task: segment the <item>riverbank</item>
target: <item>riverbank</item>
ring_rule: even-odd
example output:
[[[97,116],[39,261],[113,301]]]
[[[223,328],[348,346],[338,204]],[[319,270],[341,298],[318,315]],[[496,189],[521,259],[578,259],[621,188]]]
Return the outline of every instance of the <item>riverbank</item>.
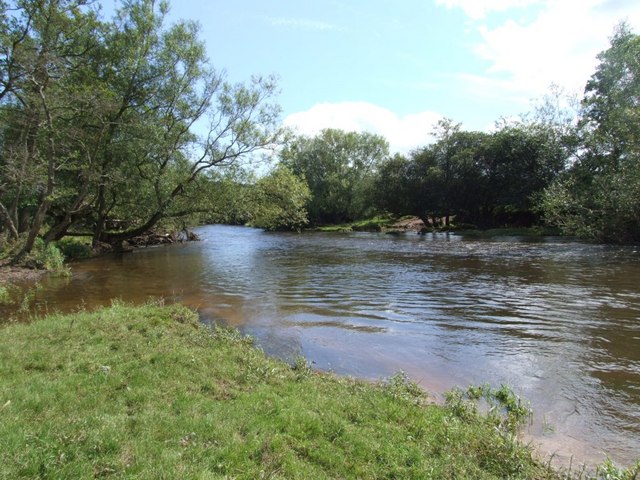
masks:
[[[434,228],[425,226],[424,222],[417,217],[412,216],[396,217],[385,215],[343,224],[329,225],[311,228],[312,231],[331,232],[342,232],[365,231],[392,233],[414,233],[437,232],[447,232],[474,238],[515,237],[531,237],[560,236],[559,229],[539,226],[527,227],[511,227],[484,229],[471,228],[467,225],[444,228]]]
[[[0,263],[0,285],[7,284],[13,284],[35,282],[48,273],[45,269],[33,269],[25,267],[12,265],[8,260],[2,260]]]
[[[530,449],[518,443],[513,435],[496,427],[494,420],[478,415],[461,398],[446,407],[428,403],[419,389],[399,376],[387,384],[371,384],[312,371],[301,361],[293,367],[268,357],[233,330],[212,330],[200,325],[195,314],[181,306],[164,307],[149,305],[138,308],[117,305],[91,313],[49,317],[30,323],[2,327],[0,346],[0,424],[1,478],[122,476],[188,478],[220,477],[247,478],[542,478],[560,478],[536,460]]]

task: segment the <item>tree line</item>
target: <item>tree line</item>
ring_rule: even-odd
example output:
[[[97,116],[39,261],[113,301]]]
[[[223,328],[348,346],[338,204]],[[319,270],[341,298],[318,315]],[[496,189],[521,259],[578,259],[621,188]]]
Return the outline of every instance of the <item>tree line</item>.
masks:
[[[427,224],[491,226],[547,224],[559,226],[566,233],[605,242],[637,242],[640,238],[640,39],[624,24],[619,25],[587,86],[578,110],[566,112],[555,103],[559,97],[550,96],[531,116],[498,124],[492,133],[468,131],[452,120],[441,120],[435,130],[434,141],[405,155],[390,155],[387,141],[378,135],[328,129],[315,136],[292,135],[280,126],[276,79],[257,76],[242,84],[232,84],[210,63],[196,23],[185,21],[168,24],[169,3],[158,0],[123,0],[113,17],[106,20],[93,0],[13,0],[0,2],[0,232],[3,245],[19,245],[16,258],[29,254],[38,239],[51,243],[70,235],[87,236],[94,246],[118,244],[155,228],[175,228],[206,221],[246,223],[273,230],[350,221],[381,212],[418,216]],[[248,168],[270,151],[276,167],[261,177]]]
[[[281,151],[280,162],[308,184],[312,195],[307,204],[310,223],[317,224],[354,220],[378,212],[418,216],[427,225],[450,226],[454,218],[456,225],[481,228],[544,225],[559,227],[566,234],[601,242],[636,243],[640,241],[640,61],[640,39],[624,22],[616,28],[609,48],[598,56],[599,64],[586,85],[583,98],[572,105],[571,98],[555,87],[530,113],[516,120],[500,120],[492,132],[468,131],[452,120],[444,119],[436,125],[433,142],[406,155],[389,155],[387,142],[382,137],[365,133],[349,133],[328,129],[313,137],[297,137]]]

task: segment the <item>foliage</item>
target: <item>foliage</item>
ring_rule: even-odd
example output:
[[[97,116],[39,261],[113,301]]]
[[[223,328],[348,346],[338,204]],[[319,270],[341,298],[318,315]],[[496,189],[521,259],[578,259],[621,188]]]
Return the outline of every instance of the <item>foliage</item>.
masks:
[[[29,268],[41,269],[63,274],[67,274],[68,270],[64,263],[64,255],[57,246],[52,243],[46,243],[40,238],[36,238],[33,248],[30,253],[23,258],[22,263]]]
[[[282,134],[278,124],[279,107],[271,102],[277,91],[274,77],[255,77],[245,84],[231,84],[209,64],[197,24],[181,20],[168,26],[168,2],[149,0],[122,1],[113,19],[104,20],[91,0],[15,0],[0,4],[0,139],[0,220],[2,232],[15,240],[24,232],[28,236],[21,255],[29,254],[39,234],[48,242],[62,239],[68,232],[92,235],[94,243],[105,242],[115,245],[152,229],[161,222],[204,213],[206,192],[200,189],[200,178],[208,172],[233,165],[279,143]]]
[[[56,315],[27,324],[3,326],[0,343],[0,435],[0,478],[84,478],[107,475],[126,478],[403,478],[558,478],[556,474],[533,459],[530,449],[517,443],[507,444],[491,423],[477,418],[461,419],[450,408],[416,401],[416,389],[401,376],[382,386],[313,372],[300,360],[295,370],[283,362],[270,359],[234,331],[218,328],[212,331],[198,323],[196,314],[180,306],[131,308],[116,302],[111,308],[65,316]]]
[[[580,123],[581,146],[578,156],[567,172],[559,177],[545,192],[541,199],[541,205],[548,223],[560,226],[565,233],[600,241],[618,243],[637,243],[640,239],[640,107],[638,100],[640,96],[640,36],[633,34],[625,24],[621,24],[612,37],[610,47],[599,55],[600,64],[587,84],[583,101],[583,111]]]
[[[502,432],[506,434],[515,434],[526,420],[531,416],[531,410],[507,385],[501,385],[500,389],[495,389],[486,384],[479,386],[470,385],[466,391],[456,388],[446,393],[446,404],[455,415],[465,419],[476,418],[480,415],[481,407],[480,402],[484,402],[486,414],[481,417],[493,424]]]
[[[281,153],[281,163],[288,168],[298,177],[305,180],[311,192],[311,197],[307,204],[309,219],[312,225],[344,222],[360,218],[369,207],[372,184],[371,180],[381,162],[388,157],[388,143],[381,136],[368,133],[348,132],[335,129],[326,129],[314,137],[299,136],[290,141]]]
[[[233,165],[221,170],[212,170],[199,177],[193,184],[194,194],[190,196],[192,206],[198,205],[196,210],[200,212],[191,217],[182,218],[181,221],[192,224],[213,223],[220,223],[236,225],[243,225],[249,222],[253,208],[252,188],[255,181],[254,175],[241,165]]]
[[[640,460],[635,465],[628,468],[621,468],[617,466],[608,458],[601,464],[597,467],[595,477],[599,480],[636,480],[640,474]]]
[[[329,232],[373,231],[382,231],[391,228],[396,221],[396,217],[389,214],[380,214],[373,217],[347,223],[321,226],[314,229],[318,231]]]
[[[309,189],[305,182],[285,167],[280,166],[257,182],[253,188],[254,203],[253,210],[253,215],[250,221],[251,225],[268,230],[298,230],[308,223],[306,205],[311,196]]]
[[[413,402],[417,404],[424,404],[427,400],[426,392],[419,387],[415,382],[410,379],[406,373],[401,371],[397,373],[387,380],[383,385],[383,390],[394,399],[400,399],[404,401]]]
[[[93,254],[93,252],[90,244],[81,240],[76,237],[67,237],[56,243],[56,245],[63,255],[66,261],[80,260],[90,258]]]
[[[452,217],[459,223],[466,223],[483,227],[500,226],[506,224],[528,226],[535,222],[534,200],[563,168],[566,151],[552,128],[532,123],[504,123],[492,134],[461,130],[461,125],[445,119],[438,123],[435,143],[413,152],[408,159],[401,156],[394,157],[380,167],[375,189],[378,207],[398,215],[409,214],[417,216],[427,225],[435,225],[441,220],[447,227]]]

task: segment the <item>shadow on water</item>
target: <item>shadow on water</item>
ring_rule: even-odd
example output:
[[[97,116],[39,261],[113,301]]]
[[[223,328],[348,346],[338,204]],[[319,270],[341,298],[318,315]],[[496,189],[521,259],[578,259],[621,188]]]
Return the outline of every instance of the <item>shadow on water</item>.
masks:
[[[505,383],[531,401],[535,416],[527,435],[545,451],[590,462],[602,461],[604,452],[623,465],[635,460],[640,450],[640,252],[627,246],[618,248],[551,240],[530,242],[517,239],[467,239],[452,235],[323,234],[270,234],[242,227],[210,226],[199,230],[203,242],[137,251],[120,257],[105,257],[74,265],[71,279],[50,281],[35,297],[38,312],[67,311],[109,304],[113,297],[137,304],[159,297],[196,307],[204,320],[232,325],[255,337],[266,352],[290,360],[301,353],[318,368],[366,378],[382,378],[403,370],[436,395],[456,385],[489,382],[495,385]]]

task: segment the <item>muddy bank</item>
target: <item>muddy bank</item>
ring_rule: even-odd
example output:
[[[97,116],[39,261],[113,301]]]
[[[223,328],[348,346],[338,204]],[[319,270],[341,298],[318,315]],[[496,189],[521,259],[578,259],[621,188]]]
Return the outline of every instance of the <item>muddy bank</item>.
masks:
[[[416,217],[412,217],[408,218],[405,218],[393,224],[388,231],[391,232],[421,232],[425,229],[425,225],[423,221]]]
[[[34,282],[38,280],[48,273],[46,270],[33,269],[19,266],[11,265],[8,260],[0,261],[0,284],[7,283],[11,283],[15,284],[22,283]]]

